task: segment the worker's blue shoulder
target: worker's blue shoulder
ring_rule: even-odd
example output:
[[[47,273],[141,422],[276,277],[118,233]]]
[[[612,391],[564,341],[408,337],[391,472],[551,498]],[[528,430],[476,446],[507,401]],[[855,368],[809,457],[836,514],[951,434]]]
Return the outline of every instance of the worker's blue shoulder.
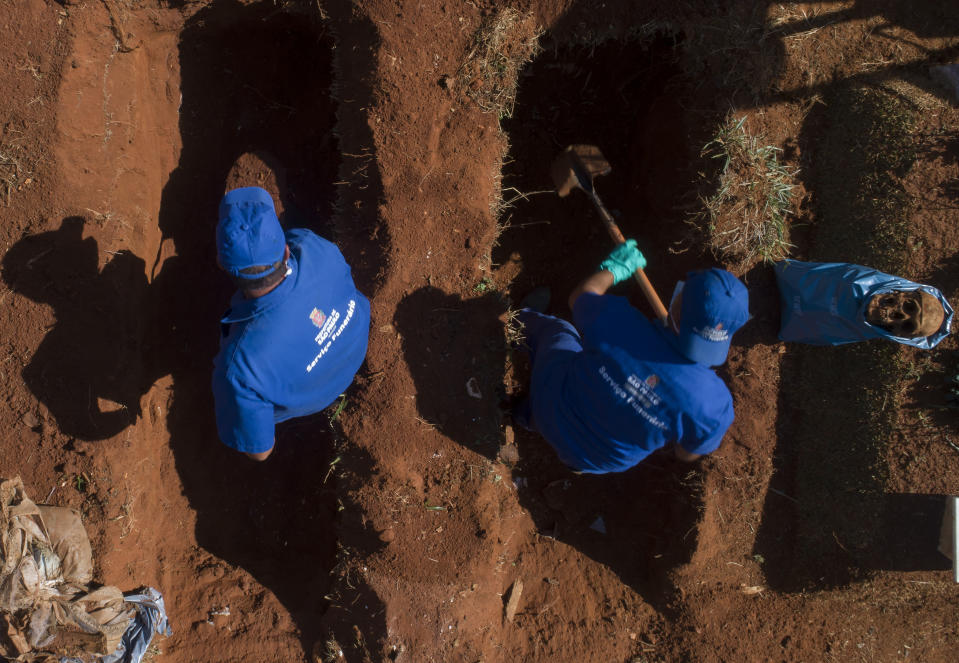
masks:
[[[339,252],[335,244],[321,237],[309,229],[301,228],[293,228],[285,231],[286,239],[291,248],[304,246],[311,247],[316,247],[331,248]]]
[[[300,278],[308,281],[316,279],[322,279],[329,285],[338,281],[348,281],[352,288],[352,279],[349,267],[339,248],[333,243],[306,229],[294,229],[286,232],[287,242],[301,269]]]

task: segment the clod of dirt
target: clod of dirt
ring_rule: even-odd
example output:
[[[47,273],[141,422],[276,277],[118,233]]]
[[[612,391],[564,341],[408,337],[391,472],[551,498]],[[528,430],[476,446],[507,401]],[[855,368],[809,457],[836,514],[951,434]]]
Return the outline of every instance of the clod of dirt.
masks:
[[[518,608],[523,589],[523,583],[521,579],[517,579],[513,584],[510,590],[505,610],[505,618],[508,622],[512,622]]]
[[[466,384],[466,389],[469,396],[476,399],[482,399],[482,393],[479,387],[478,382],[475,377],[471,377]]]
[[[518,449],[515,445],[507,444],[500,448],[498,455],[501,460],[506,464],[513,465],[519,461],[519,453]]]

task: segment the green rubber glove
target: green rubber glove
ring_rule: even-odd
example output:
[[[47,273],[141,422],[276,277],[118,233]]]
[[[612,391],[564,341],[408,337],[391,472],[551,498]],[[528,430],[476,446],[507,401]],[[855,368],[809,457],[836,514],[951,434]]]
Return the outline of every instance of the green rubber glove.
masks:
[[[636,240],[628,239],[611,252],[607,258],[600,264],[600,269],[612,272],[614,279],[614,285],[631,278],[636,269],[645,268],[647,262],[642,252],[638,249]]]

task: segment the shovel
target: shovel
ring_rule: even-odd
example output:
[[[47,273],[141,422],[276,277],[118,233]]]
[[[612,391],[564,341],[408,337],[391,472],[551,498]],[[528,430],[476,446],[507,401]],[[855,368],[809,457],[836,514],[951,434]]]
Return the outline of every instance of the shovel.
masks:
[[[618,244],[624,243],[625,239],[614,220],[595,191],[593,184],[593,177],[608,174],[612,168],[596,145],[570,145],[552,162],[551,173],[559,197],[565,197],[574,187],[583,190],[591,199],[602,219],[611,238]],[[642,269],[638,268],[634,273],[634,277],[661,322],[666,320],[668,312]]]

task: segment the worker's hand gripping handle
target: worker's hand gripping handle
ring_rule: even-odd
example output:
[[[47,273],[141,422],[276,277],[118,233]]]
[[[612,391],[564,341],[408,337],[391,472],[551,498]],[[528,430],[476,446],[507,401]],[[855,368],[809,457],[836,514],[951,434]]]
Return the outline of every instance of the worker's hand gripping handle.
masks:
[[[656,315],[661,321],[665,322],[669,313],[641,267],[636,269],[633,275],[647,300],[653,308]],[[602,218],[609,234],[617,245],[624,244],[626,240],[608,211],[595,193],[591,191],[591,197]]]

